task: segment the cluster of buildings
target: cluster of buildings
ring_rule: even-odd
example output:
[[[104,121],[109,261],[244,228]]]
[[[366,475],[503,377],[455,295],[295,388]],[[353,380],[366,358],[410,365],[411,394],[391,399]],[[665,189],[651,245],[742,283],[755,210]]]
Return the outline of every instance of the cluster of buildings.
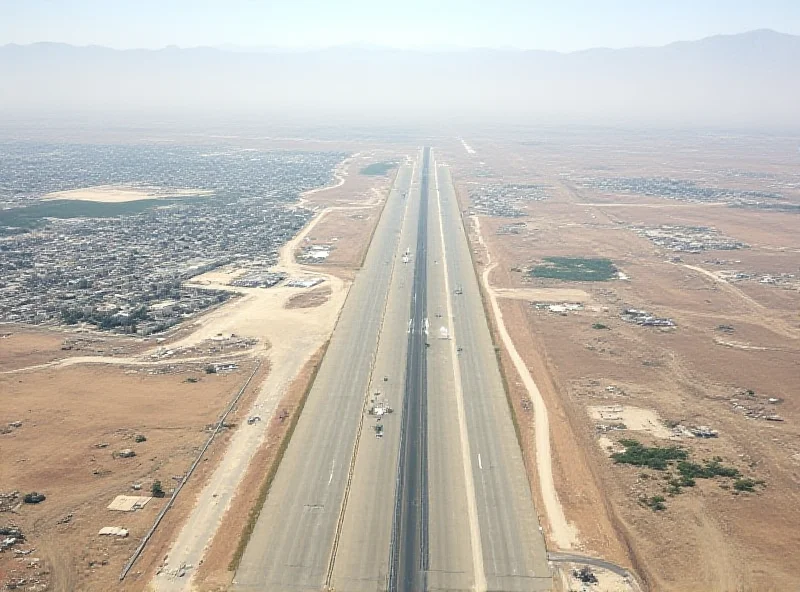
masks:
[[[25,231],[6,227],[0,235],[0,320],[38,324],[89,323],[99,328],[143,334],[160,331],[231,296],[225,292],[185,286],[184,281],[210,270],[233,262],[275,264],[279,248],[307,222],[311,212],[293,206],[302,191],[328,183],[343,153],[236,150],[211,151],[206,147],[0,144],[0,208],[16,208],[39,203],[42,194],[103,184],[145,184],[152,187],[203,189],[214,192],[208,197],[168,201],[140,212],[108,217],[42,219],[36,227]],[[273,279],[268,273],[252,280],[269,284]]]
[[[749,180],[756,180],[766,188],[770,190],[785,191],[795,191],[800,190],[800,174],[796,173],[783,172],[779,173],[770,171],[756,171],[728,168],[717,170],[716,174],[724,177]]]
[[[333,250],[334,246],[330,244],[314,244],[306,247],[299,253],[299,259],[306,263],[323,263],[330,255],[331,250]]]
[[[734,270],[723,270],[718,273],[719,277],[729,282],[748,281],[757,282],[764,285],[776,286],[782,288],[800,291],[800,275],[789,273],[762,273],[746,272]]]
[[[636,227],[635,229],[638,235],[649,240],[659,246],[674,252],[697,253],[709,250],[735,250],[747,248],[747,244],[724,235],[713,228],[705,227],[661,225],[657,227]]]
[[[470,198],[475,212],[490,216],[514,218],[526,216],[525,207],[529,202],[545,200],[548,196],[547,189],[544,185],[530,184],[480,184],[470,189]]]
[[[269,288],[278,284],[289,275],[283,272],[259,271],[248,273],[229,282],[229,286],[242,287],[255,288],[253,287]]]
[[[636,324],[640,326],[671,327],[677,326],[676,324],[671,318],[658,317],[647,311],[635,309],[625,309],[620,316],[622,320]]]
[[[537,310],[545,310],[549,312],[558,314],[565,315],[569,312],[581,311],[584,308],[582,304],[566,302],[562,303],[538,302],[531,302],[532,306]]]
[[[619,194],[634,194],[685,201],[706,202],[722,202],[738,205],[759,205],[766,200],[782,200],[783,196],[779,193],[751,190],[745,190],[701,185],[695,181],[662,177],[594,177],[585,179],[579,184],[583,187],[593,189],[608,193]]]

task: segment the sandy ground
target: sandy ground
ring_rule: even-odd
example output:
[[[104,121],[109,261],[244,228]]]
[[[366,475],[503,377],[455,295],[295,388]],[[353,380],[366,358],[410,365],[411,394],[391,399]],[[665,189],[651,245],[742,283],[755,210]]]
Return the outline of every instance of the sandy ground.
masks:
[[[673,435],[655,411],[624,405],[606,405],[602,406],[589,406],[587,409],[591,417],[599,424],[607,425],[621,423],[626,427],[620,431],[626,432],[635,431],[645,432],[657,438],[668,439]]]
[[[35,366],[52,364],[71,357],[81,357],[91,354],[103,356],[128,356],[147,349],[148,345],[142,340],[133,340],[110,335],[89,334],[56,330],[46,330],[14,324],[0,324],[0,374]]]
[[[107,591],[117,577],[125,561],[166,500],[154,499],[142,510],[131,513],[113,512],[105,508],[118,494],[148,494],[155,478],[161,481],[167,493],[176,486],[175,476],[183,475],[208,435],[205,427],[217,418],[220,409],[238,390],[249,373],[250,363],[231,374],[206,375],[199,365],[184,365],[169,374],[151,374],[149,369],[79,366],[0,376],[0,389],[4,395],[0,422],[21,421],[23,425],[1,436],[0,491],[43,492],[48,498],[38,506],[23,505],[14,511],[0,512],[0,525],[15,524],[22,528],[27,540],[19,549],[36,549],[30,556],[42,559],[42,574],[38,576],[10,552],[0,554],[0,583],[20,576],[49,582],[52,590]],[[106,526],[124,527],[131,533],[125,540],[98,536],[99,529]],[[229,435],[225,433],[209,452],[209,459],[215,457]],[[113,458],[117,451],[130,448],[136,452],[135,458]],[[143,435],[147,441],[137,443],[134,436]],[[141,484],[141,492],[132,490],[133,483]],[[195,480],[202,481],[204,465]],[[233,415],[231,422],[243,420]]]
[[[569,180],[571,176],[669,177],[692,178],[730,169],[789,175],[792,166],[777,148],[764,147],[758,156],[750,149],[735,150],[733,143],[704,145],[703,164],[658,138],[626,140],[634,146],[620,159],[612,149],[616,137],[594,147],[592,138],[556,148],[545,143],[524,148],[476,138],[470,142],[485,160],[490,178],[469,176],[473,164],[455,142],[450,152],[464,179],[476,182],[538,182],[548,186],[549,200],[528,204],[525,230],[517,235],[496,234],[509,219],[480,216],[480,226],[491,260],[473,235],[479,270],[496,263],[484,282],[509,295],[496,300],[509,335],[541,394],[549,415],[553,482],[567,520],[577,526],[581,551],[632,568],[650,590],[680,591],[792,589],[797,584],[792,568],[800,530],[797,468],[800,464],[800,405],[793,388],[800,371],[800,322],[797,290],[745,281],[727,282],[720,273],[735,270],[756,274],[796,274],[800,269],[797,215],[670,201],[651,197],[598,195]],[[753,493],[736,494],[724,480],[702,480],[676,495],[667,493],[660,472],[616,464],[607,455],[626,437],[651,445],[681,445],[698,461],[719,457],[748,477],[767,482]],[[750,249],[679,254],[666,250],[637,235],[634,227],[660,225],[709,226],[750,245]],[[526,278],[522,271],[545,256],[610,257],[630,281],[572,282]],[[534,456],[524,424],[535,424],[537,412],[525,405],[529,392],[508,353],[500,352],[520,424],[524,451]],[[581,290],[591,298],[583,310],[556,315],[529,305],[536,290]],[[642,308],[675,320],[672,330],[638,326],[618,317],[626,307]],[[616,408],[627,429],[599,432],[591,410]],[[676,437],[667,425],[708,426],[720,432],[717,438]],[[639,503],[639,495],[666,497],[666,510],[657,513]],[[728,182],[751,189],[764,189],[764,182],[755,177]],[[784,421],[764,421],[772,413]]]
[[[287,300],[284,306],[291,309],[296,308],[315,308],[327,302],[331,295],[331,289],[327,286],[323,286],[291,297]]]
[[[492,288],[493,293],[500,298],[517,299],[532,302],[563,303],[585,303],[590,302],[591,296],[583,290],[558,288]],[[474,218],[473,223],[478,223]]]
[[[119,203],[149,199],[157,199],[212,195],[213,191],[209,190],[189,189],[168,189],[153,187],[121,186],[114,185],[104,185],[50,193],[42,196],[42,200],[76,200],[109,203]]]

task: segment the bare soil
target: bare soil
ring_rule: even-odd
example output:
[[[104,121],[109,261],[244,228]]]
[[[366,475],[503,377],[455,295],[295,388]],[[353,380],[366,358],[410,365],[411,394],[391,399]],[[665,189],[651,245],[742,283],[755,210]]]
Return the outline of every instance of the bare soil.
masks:
[[[151,369],[77,366],[0,376],[0,389],[3,393],[2,421],[22,421],[22,426],[0,436],[1,451],[0,476],[3,492],[17,490],[21,492],[38,491],[48,496],[44,502],[0,513],[0,525],[14,524],[21,527],[27,538],[21,549],[36,549],[30,556],[42,559],[41,580],[55,590],[74,590],[143,589],[137,577],[151,559],[145,554],[121,589],[116,581],[123,565],[167,499],[153,499],[144,509],[129,513],[114,512],[105,507],[119,494],[149,495],[153,481],[159,479],[168,495],[188,468],[209,434],[206,428],[214,422],[253,369],[249,362],[231,374],[206,375],[197,365],[173,374],[151,374]],[[225,431],[210,448],[206,458],[181,494],[190,500],[194,489],[201,485],[209,468],[227,440]],[[24,561],[7,552],[0,555],[0,582],[31,574]],[[173,510],[169,512],[152,543],[154,548],[169,537],[185,513],[180,499]],[[103,526],[118,526],[130,530],[128,538],[100,537],[97,533]],[[115,453],[128,447],[136,452],[135,458],[115,458]],[[145,442],[136,443],[135,435],[145,435]],[[142,485],[138,493],[131,488],[134,483]],[[233,423],[242,420],[233,414],[229,420]]]
[[[142,350],[146,347],[143,340],[93,332],[79,332],[56,328],[50,329],[34,327],[14,323],[0,324],[0,373],[6,372],[43,364],[70,357],[92,355],[117,356],[127,356]]]
[[[291,296],[283,307],[290,309],[297,308],[314,308],[323,304],[328,301],[331,295],[331,288],[328,286],[323,286],[307,292]]]
[[[331,245],[330,256],[323,261],[309,266],[349,281],[353,280],[355,271],[361,266],[367,250],[372,231],[376,224],[381,211],[379,206],[365,208],[349,209],[337,209],[327,212],[301,246],[306,247],[314,245]]]
[[[750,280],[725,282],[719,272],[735,270],[753,274],[800,274],[799,215],[701,204],[631,194],[608,195],[592,191],[571,180],[580,176],[671,177],[764,191],[767,181],[724,177],[728,168],[791,177],[794,169],[787,155],[791,143],[781,138],[734,140],[587,135],[571,142],[552,137],[526,146],[484,138],[466,139],[476,154],[469,154],[455,141],[445,154],[460,173],[460,191],[465,211],[470,207],[464,198],[473,183],[533,182],[547,185],[550,199],[526,205],[528,216],[512,220],[487,216],[479,218],[483,236],[498,267],[491,275],[492,286],[509,291],[501,303],[504,320],[547,402],[556,486],[568,518],[578,526],[582,551],[631,567],[650,590],[779,590],[795,588],[794,555],[800,539],[800,497],[797,478],[800,461],[800,402],[795,389],[800,370],[800,291]],[[726,479],[697,480],[697,485],[670,496],[660,472],[614,463],[604,446],[619,449],[623,438],[634,438],[648,445],[680,445],[690,451],[695,462],[717,457],[747,476],[767,482],[754,493],[735,493]],[[659,225],[708,226],[749,245],[750,249],[676,254],[637,235],[634,227]],[[573,282],[529,278],[525,270],[545,256],[608,257],[631,279],[627,281]],[[536,492],[528,403],[505,351],[500,354],[518,420],[527,467]],[[665,423],[652,430],[632,429],[599,432],[590,410],[606,406],[641,409],[644,428],[656,416]],[[590,295],[582,310],[556,314],[530,306],[538,290],[580,290]],[[625,307],[641,308],[676,321],[676,328],[643,327],[623,321],[619,315]],[[670,425],[707,425],[720,432],[717,438],[704,439],[673,435]],[[664,495],[667,509],[658,513],[638,502],[640,496]],[[497,234],[499,227],[518,220],[527,223],[520,234]],[[487,262],[476,240],[472,237],[479,269]],[[787,186],[780,191],[789,199],[800,201],[800,192]],[[785,421],[765,421],[771,413]],[[701,163],[688,153],[703,153]]]

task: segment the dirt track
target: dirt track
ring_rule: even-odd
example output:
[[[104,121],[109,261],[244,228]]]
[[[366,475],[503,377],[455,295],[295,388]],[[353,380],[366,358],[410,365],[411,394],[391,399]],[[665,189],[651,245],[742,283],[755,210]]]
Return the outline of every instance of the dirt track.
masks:
[[[562,550],[574,549],[578,542],[578,533],[574,525],[569,523],[566,518],[556,490],[553,475],[550,445],[550,433],[548,413],[544,400],[529,370],[517,351],[516,347],[505,325],[502,313],[498,304],[498,294],[490,282],[490,274],[497,264],[492,262],[491,255],[481,234],[479,218],[473,217],[474,227],[488,263],[481,275],[483,286],[490,299],[495,320],[502,341],[513,362],[515,367],[527,390],[534,407],[536,444],[535,451],[539,485],[544,505],[545,514],[551,540]]]

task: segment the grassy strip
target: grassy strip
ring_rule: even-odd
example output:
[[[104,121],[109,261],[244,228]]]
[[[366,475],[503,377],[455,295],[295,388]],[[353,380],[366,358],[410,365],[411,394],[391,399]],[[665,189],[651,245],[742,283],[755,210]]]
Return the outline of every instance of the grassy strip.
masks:
[[[397,166],[397,163],[393,162],[380,162],[370,164],[360,170],[360,175],[377,176],[386,175],[389,171]]]
[[[609,259],[603,258],[580,258],[558,257],[544,257],[545,263],[534,267],[529,274],[534,277],[555,279],[571,281],[606,281],[616,277],[617,269]]]
[[[319,357],[301,398],[290,419],[290,423],[280,443],[275,457],[268,469],[260,488],[258,497],[250,512],[248,519],[228,568],[230,572],[235,572],[238,568],[245,550],[249,542],[274,479],[303,410],[329,344],[329,339],[318,349]]]

